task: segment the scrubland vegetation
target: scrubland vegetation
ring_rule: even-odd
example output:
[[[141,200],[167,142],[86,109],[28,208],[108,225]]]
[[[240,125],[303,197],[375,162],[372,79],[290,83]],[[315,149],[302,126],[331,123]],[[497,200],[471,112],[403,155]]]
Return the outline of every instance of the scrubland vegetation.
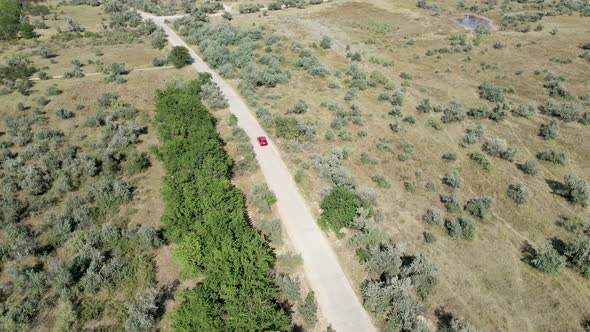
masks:
[[[452,1],[282,1],[224,3],[233,7],[222,15],[206,16],[227,10],[220,1],[71,0],[63,3],[7,0],[0,4],[1,97],[3,104],[0,142],[2,329],[10,330],[154,329],[191,331],[289,330],[293,321],[311,331],[325,328],[314,294],[300,276],[292,273],[302,260],[288,250],[273,205],[277,199],[261,179],[252,147],[235,119],[222,114],[228,102],[205,75],[189,83],[169,83],[173,75],[139,72],[140,67],[187,74],[182,68],[191,62],[186,49],[168,46],[164,32],[152,22],[142,20],[135,9],[162,15],[189,14],[169,24],[216,70],[236,88],[280,148],[324,231],[332,240],[360,298],[380,329],[388,331],[588,330],[590,318],[590,242],[588,149],[590,45],[587,34],[590,8],[586,2]],[[454,20],[467,12],[490,18],[491,28],[462,29]],[[165,207],[144,214],[141,209],[156,201],[162,176]],[[143,111],[152,109],[156,97],[156,122]],[[149,150],[144,142],[156,143],[156,131],[161,143]]]

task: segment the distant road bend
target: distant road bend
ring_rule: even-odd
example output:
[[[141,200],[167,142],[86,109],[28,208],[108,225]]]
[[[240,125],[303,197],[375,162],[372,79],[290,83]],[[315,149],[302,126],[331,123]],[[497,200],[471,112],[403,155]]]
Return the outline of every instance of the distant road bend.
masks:
[[[302,255],[305,275],[316,295],[317,301],[324,316],[338,332],[371,332],[376,331],[368,314],[364,309],[352,288],[350,283],[340,265],[336,255],[315,220],[281,156],[271,139],[268,140],[269,146],[261,147],[257,144],[256,137],[261,136],[268,136],[236,91],[214,71],[164,22],[168,19],[177,17],[159,17],[146,13],[140,12],[144,18],[151,19],[159,26],[163,28],[168,37],[168,41],[174,46],[184,46],[189,50],[193,60],[193,66],[200,72],[206,72],[211,74],[213,82],[217,84],[228,100],[230,112],[238,118],[238,124],[247,134],[253,146],[259,164],[270,189],[274,192],[277,198],[277,205],[281,219],[287,233],[295,248]]]

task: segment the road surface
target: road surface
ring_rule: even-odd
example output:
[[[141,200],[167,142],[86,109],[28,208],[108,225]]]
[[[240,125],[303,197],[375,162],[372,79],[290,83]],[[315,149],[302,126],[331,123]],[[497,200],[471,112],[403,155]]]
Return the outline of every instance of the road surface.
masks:
[[[141,13],[144,18],[152,19],[157,25],[162,27],[167,35],[169,43],[174,46],[184,46],[188,48],[193,59],[193,66],[200,72],[210,73],[213,81],[218,85],[228,101],[229,111],[237,117],[239,126],[246,132],[254,148],[255,153],[263,174],[269,187],[277,197],[277,205],[283,226],[298,253],[302,256],[305,275],[315,293],[318,304],[324,316],[338,332],[353,332],[376,331],[369,316],[354,292],[349,281],[339,263],[336,255],[322,231],[317,224],[286,165],[272,140],[268,140],[268,146],[260,147],[255,139],[259,136],[268,136],[236,91],[215,72],[169,27],[165,23],[166,18],[158,17],[145,13]]]

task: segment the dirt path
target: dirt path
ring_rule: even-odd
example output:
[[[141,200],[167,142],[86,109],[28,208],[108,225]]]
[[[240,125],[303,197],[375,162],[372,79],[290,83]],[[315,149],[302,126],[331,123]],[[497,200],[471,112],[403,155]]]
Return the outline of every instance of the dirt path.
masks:
[[[296,250],[301,254],[304,264],[305,275],[315,293],[320,309],[328,321],[332,323],[334,328],[340,332],[376,331],[368,314],[364,309],[353,290],[349,281],[339,263],[336,255],[314,219],[278,150],[269,138],[269,146],[261,147],[257,144],[256,137],[261,136],[268,137],[238,93],[204,62],[173,30],[164,23],[165,18],[157,17],[145,13],[141,13],[144,18],[152,19],[155,23],[163,28],[168,36],[168,41],[175,46],[184,46],[188,48],[194,61],[193,66],[200,72],[206,72],[212,74],[212,79],[219,87],[228,100],[230,110],[238,119],[240,127],[247,133],[254,148],[258,162],[269,187],[275,194],[277,198],[277,206],[284,227]]]
[[[133,72],[144,71],[161,70],[174,68],[174,66],[162,66],[160,67],[153,67],[141,68],[131,69],[130,68],[129,73]],[[102,75],[106,75],[105,73],[99,72],[96,72],[92,73],[84,73],[84,77],[97,76]],[[63,75],[57,75],[55,76],[51,76],[47,79],[64,79]],[[34,81],[38,81],[41,80],[37,77],[33,77],[29,79]]]

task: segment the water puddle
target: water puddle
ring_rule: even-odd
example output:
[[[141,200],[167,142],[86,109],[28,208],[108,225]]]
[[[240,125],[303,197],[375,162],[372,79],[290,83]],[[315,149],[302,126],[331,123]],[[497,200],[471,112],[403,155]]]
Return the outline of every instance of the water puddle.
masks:
[[[470,30],[474,30],[478,28],[492,29],[493,25],[491,21],[482,17],[467,14],[462,17],[456,18],[454,21],[466,29]]]

